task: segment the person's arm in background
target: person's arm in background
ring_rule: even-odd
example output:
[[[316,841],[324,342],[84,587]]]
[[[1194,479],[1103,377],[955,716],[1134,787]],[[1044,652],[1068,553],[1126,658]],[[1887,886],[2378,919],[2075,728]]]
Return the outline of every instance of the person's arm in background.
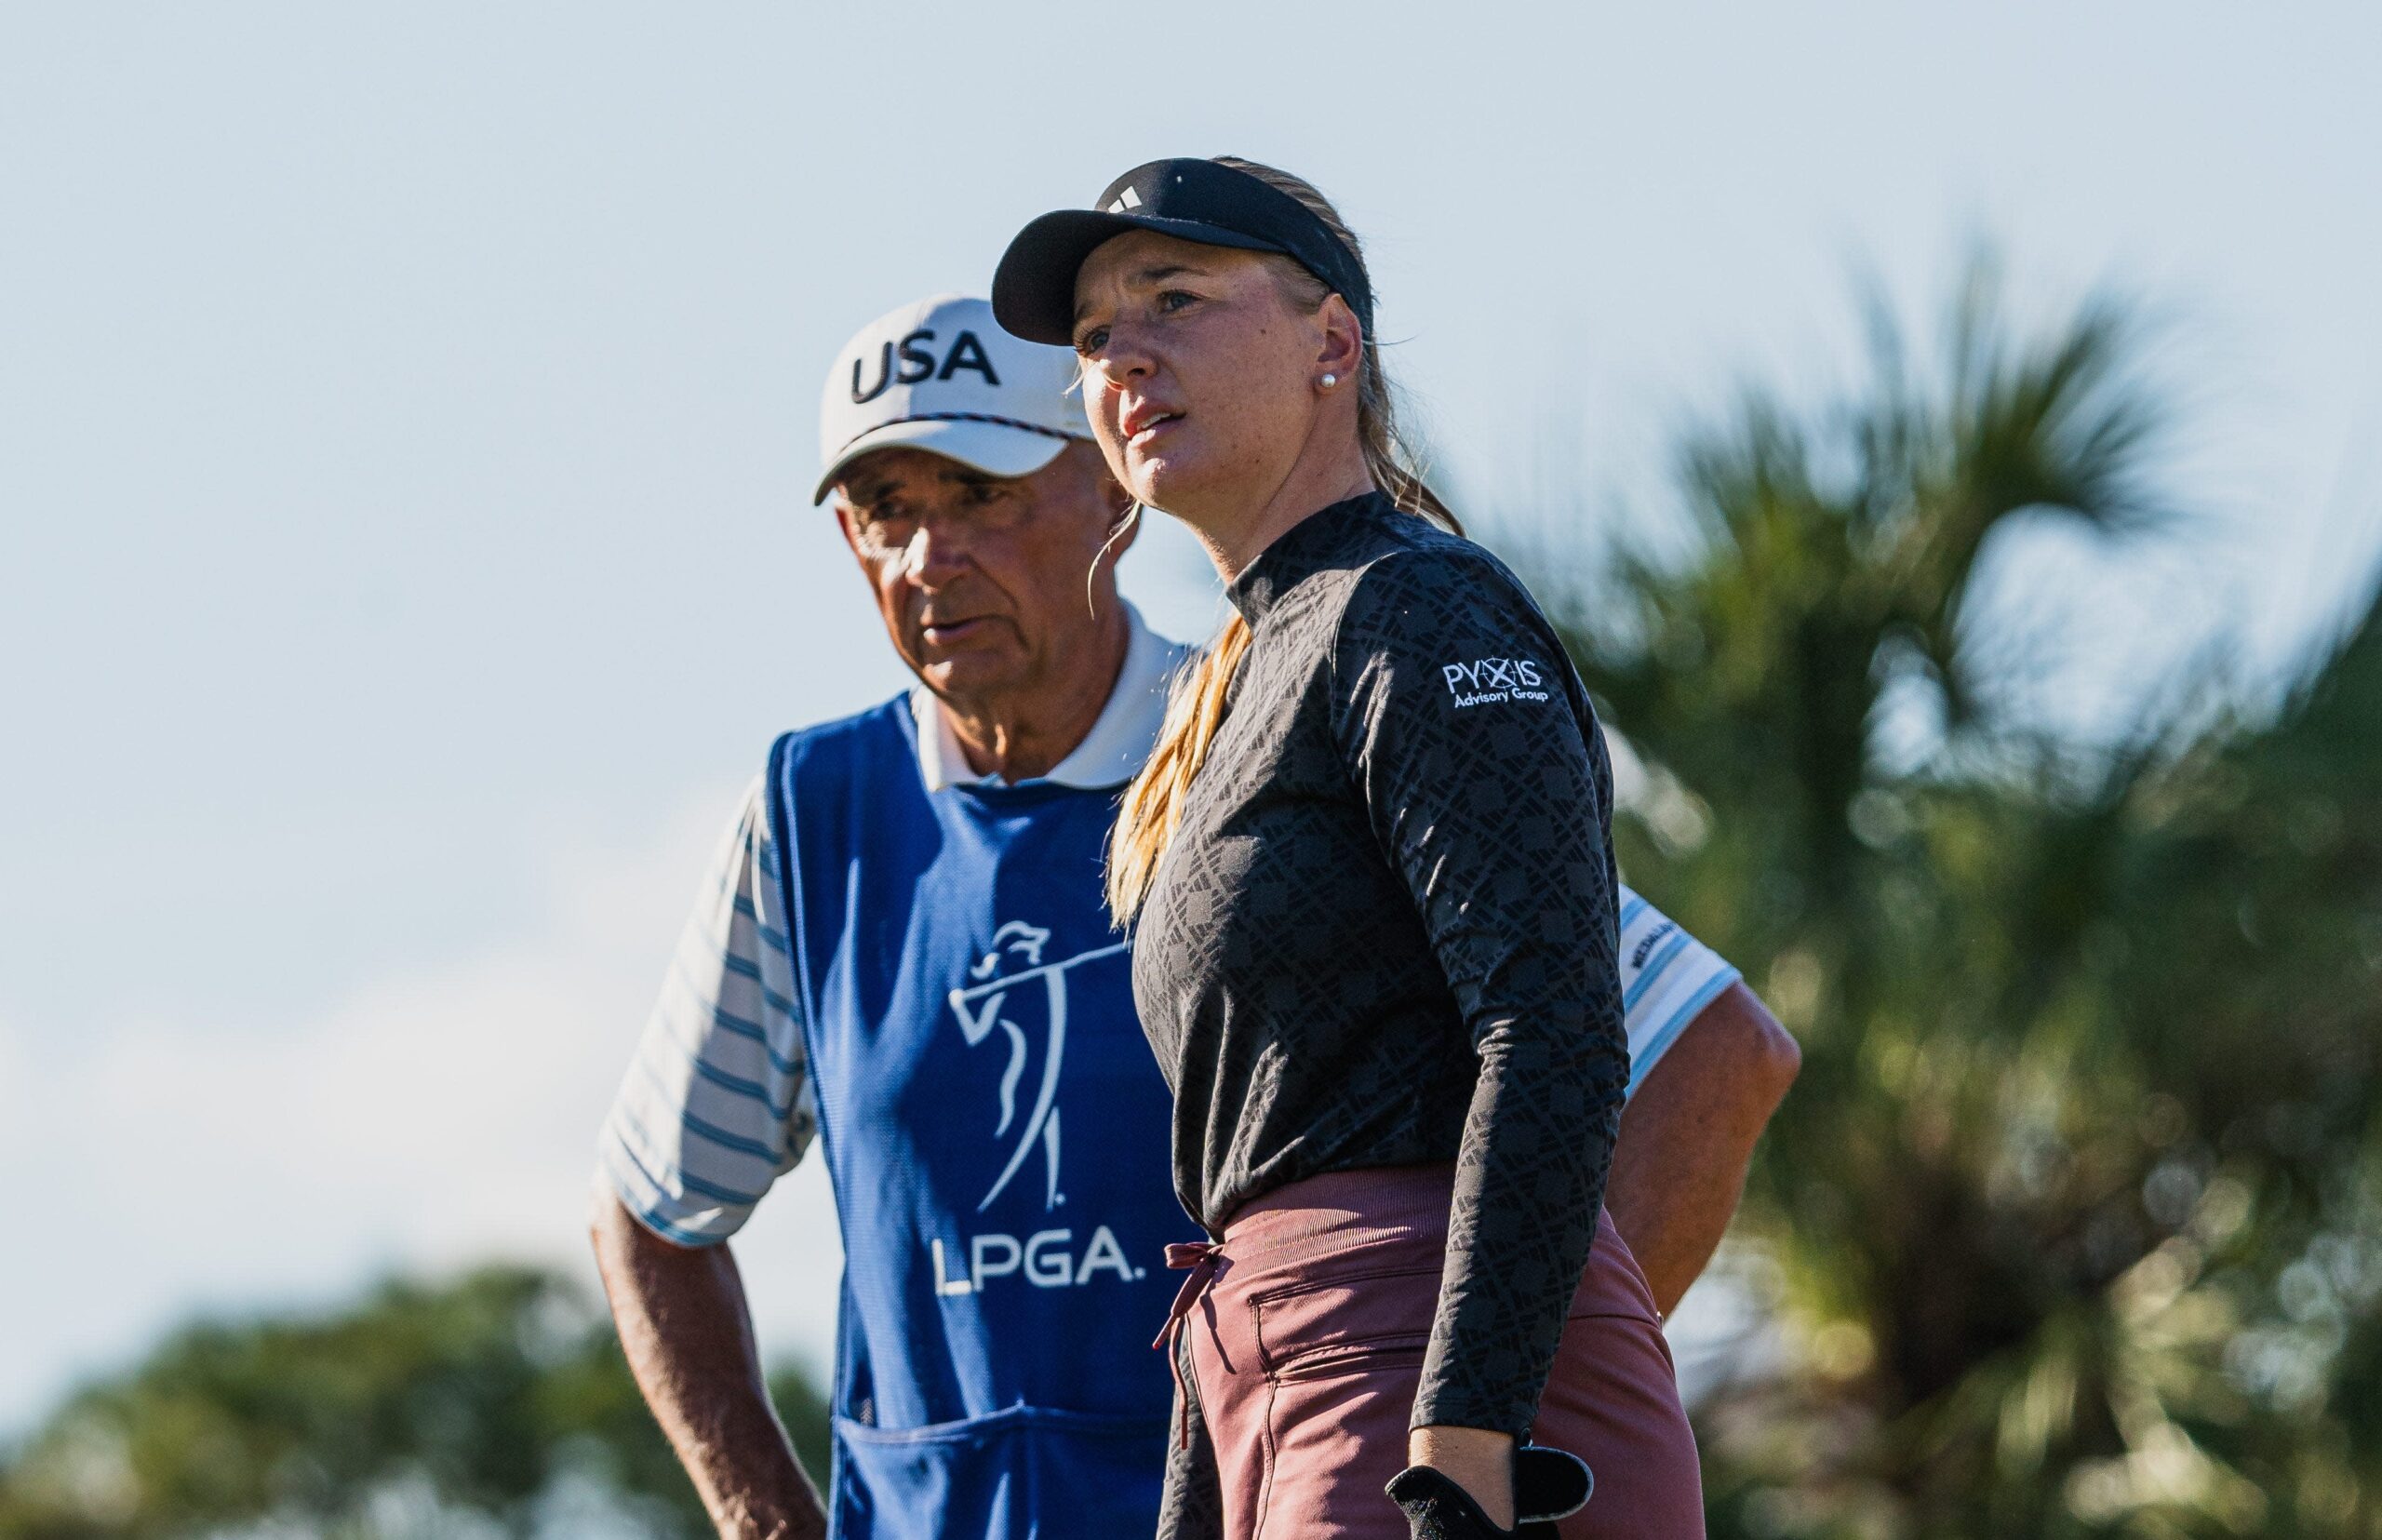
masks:
[[[769,1398],[739,1271],[728,1245],[686,1248],[660,1239],[615,1200],[601,1205],[592,1226],[596,1257],[625,1358],[650,1410],[681,1460],[721,1536],[743,1540],[820,1540],[828,1533],[823,1502],[796,1456]]]
[[[1666,1317],[1707,1265],[1737,1207],[1755,1143],[1798,1073],[1801,1055],[1794,1040],[1742,982],[1734,982],[1696,1012],[1636,1088],[1621,1118],[1605,1202],[1640,1266],[1658,1309]]]
[[[813,1540],[828,1533],[823,1508],[769,1402],[741,1277],[727,1244],[776,1178],[798,1162],[816,1127],[790,957],[761,789],[756,784],[707,877],[601,1138],[592,1239],[623,1352],[643,1395],[693,1481],[719,1534],[729,1540]]]

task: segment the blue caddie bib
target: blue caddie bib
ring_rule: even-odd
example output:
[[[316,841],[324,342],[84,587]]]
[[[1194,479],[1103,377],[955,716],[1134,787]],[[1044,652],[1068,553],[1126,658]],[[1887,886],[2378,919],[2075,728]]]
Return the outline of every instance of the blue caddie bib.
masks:
[[[924,787],[906,698],[850,718],[783,736],[772,751],[768,785],[823,1153],[834,1185],[846,1256],[834,1391],[833,1524],[841,1540],[1106,1540],[1154,1533],[1171,1398],[1168,1364],[1149,1347],[1173,1296],[1162,1250],[1191,1228],[1171,1192],[1169,1096],[1133,1011],[1128,954],[1102,900],[1102,864],[1117,794],[1046,784]]]

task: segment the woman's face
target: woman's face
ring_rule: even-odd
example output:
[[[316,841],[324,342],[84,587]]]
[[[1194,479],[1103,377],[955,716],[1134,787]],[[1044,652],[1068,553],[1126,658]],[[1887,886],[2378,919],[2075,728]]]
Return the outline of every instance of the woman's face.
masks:
[[[1317,424],[1318,372],[1329,345],[1321,312],[1302,314],[1272,264],[1254,252],[1201,245],[1137,230],[1096,248],[1077,277],[1075,346],[1083,362],[1086,411],[1094,435],[1117,478],[1144,502],[1195,520],[1209,509],[1227,512],[1265,501],[1291,472]]]

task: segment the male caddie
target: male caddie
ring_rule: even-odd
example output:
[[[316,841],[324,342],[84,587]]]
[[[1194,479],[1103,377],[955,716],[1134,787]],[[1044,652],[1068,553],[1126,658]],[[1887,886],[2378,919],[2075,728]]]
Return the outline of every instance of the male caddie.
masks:
[[[1156,636],[1117,592],[1114,561],[1135,528],[1070,395],[1073,355],[1009,337],[982,301],[943,296],[899,309],[861,331],[835,362],[823,402],[821,500],[827,496],[916,688],[871,711],[779,738],[706,883],[604,1134],[595,1241],[625,1353],[723,1536],[1114,1540],[1154,1533],[1171,1392],[1167,1361],[1148,1347],[1175,1292],[1163,1248],[1194,1233],[1171,1192],[1168,1092],[1133,1014],[1126,944],[1103,904],[1102,861],[1117,798],[1155,742],[1182,647]],[[1625,891],[1622,956],[1634,1092],[1607,1201],[1666,1310],[1706,1260],[1733,1207],[1752,1143],[1793,1073],[1793,1048],[1720,959]],[[833,1391],[835,1470],[826,1503],[804,1478],[770,1410],[728,1238],[816,1138],[836,1194],[846,1260]]]

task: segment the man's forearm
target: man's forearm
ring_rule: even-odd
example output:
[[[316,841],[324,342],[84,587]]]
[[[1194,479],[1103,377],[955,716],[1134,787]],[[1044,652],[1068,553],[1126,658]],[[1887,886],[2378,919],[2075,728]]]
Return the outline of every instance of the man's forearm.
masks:
[[[1737,1207],[1753,1147],[1800,1067],[1800,1052],[1792,1038],[1743,984],[1723,992],[1695,1018],[1650,1072],[1624,1112],[1606,1194],[1606,1206],[1640,1265],[1659,1310],[1667,1315],[1707,1264]]]
[[[684,1249],[656,1238],[616,1202],[606,1206],[593,1227],[595,1248],[624,1355],[645,1399],[685,1466],[721,1536],[741,1540],[811,1540],[827,1533],[823,1507],[769,1403],[739,1272],[727,1246]]]

